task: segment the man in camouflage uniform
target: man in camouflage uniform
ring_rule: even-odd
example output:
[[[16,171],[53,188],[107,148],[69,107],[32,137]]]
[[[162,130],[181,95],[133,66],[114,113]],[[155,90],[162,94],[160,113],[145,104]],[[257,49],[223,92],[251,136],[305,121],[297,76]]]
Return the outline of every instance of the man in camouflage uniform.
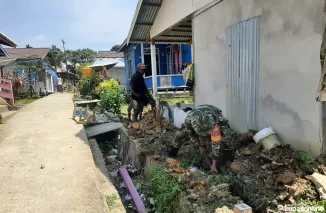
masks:
[[[200,105],[195,109],[189,112],[181,129],[177,134],[173,142],[173,147],[169,154],[172,157],[176,157],[177,154],[183,143],[190,141],[193,145],[198,144],[200,149],[200,153],[203,155],[205,151],[210,151],[210,157],[214,159],[211,165],[211,171],[216,173],[216,161],[218,157],[220,149],[220,143],[212,144],[211,141],[211,134],[217,124],[221,125],[227,123],[227,120],[223,116],[221,110],[211,105]]]

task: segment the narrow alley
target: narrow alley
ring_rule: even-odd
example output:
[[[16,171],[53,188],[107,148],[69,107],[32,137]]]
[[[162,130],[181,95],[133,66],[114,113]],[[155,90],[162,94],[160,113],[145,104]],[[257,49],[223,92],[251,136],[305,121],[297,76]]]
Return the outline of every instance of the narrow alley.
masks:
[[[0,170],[0,200],[2,201],[0,205],[0,212],[58,212],[88,212],[106,212],[104,197],[101,192],[100,182],[98,178],[97,170],[94,163],[91,151],[89,147],[83,127],[71,119],[72,109],[72,95],[68,94],[55,94],[39,100],[25,107],[3,125],[1,125],[0,156],[1,161]]]

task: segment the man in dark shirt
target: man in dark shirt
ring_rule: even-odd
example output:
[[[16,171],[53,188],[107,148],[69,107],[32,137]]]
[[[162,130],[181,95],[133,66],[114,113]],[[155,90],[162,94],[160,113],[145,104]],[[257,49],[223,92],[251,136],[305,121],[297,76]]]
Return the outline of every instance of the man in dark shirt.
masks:
[[[152,99],[145,84],[143,75],[145,71],[146,67],[145,64],[141,63],[137,65],[137,71],[132,77],[130,81],[131,94],[133,109],[134,110],[133,117],[133,122],[137,121],[137,118],[139,114],[139,116],[141,121],[143,109]]]

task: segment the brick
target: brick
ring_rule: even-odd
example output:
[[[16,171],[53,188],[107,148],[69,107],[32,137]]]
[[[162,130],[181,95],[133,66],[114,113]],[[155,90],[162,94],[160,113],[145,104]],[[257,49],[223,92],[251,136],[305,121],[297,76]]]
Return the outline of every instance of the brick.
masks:
[[[242,203],[244,204],[238,204],[234,206],[233,212],[236,213],[252,213],[252,208],[246,204]]]

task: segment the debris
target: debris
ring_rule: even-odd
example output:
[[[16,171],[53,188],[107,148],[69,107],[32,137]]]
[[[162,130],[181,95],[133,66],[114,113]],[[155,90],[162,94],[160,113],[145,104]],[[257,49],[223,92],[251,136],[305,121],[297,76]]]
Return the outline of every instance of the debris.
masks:
[[[282,201],[284,201],[290,194],[287,192],[283,192],[276,198]]]
[[[130,126],[134,129],[140,129],[140,124],[137,122],[134,123]]]
[[[40,168],[40,169],[44,169],[45,167],[45,165],[43,163]]]
[[[243,163],[239,162],[234,162],[231,164],[231,168],[232,172],[237,173],[241,173],[245,172],[246,169]]]
[[[215,211],[215,213],[233,213],[233,211],[228,208],[229,207],[224,206],[221,208],[217,208]]]
[[[117,155],[118,154],[118,150],[117,149],[113,149],[108,153],[111,155]]]
[[[112,164],[116,159],[117,155],[110,155],[112,156],[107,156],[105,159],[106,164]]]
[[[317,174],[319,173],[315,173],[309,176],[306,177],[313,182],[316,187],[318,192],[319,192],[320,198],[322,200],[326,200],[326,177],[325,175]]]
[[[296,178],[297,178],[295,174],[291,172],[287,172],[280,174],[276,179],[276,183],[288,184],[292,184]]]
[[[236,213],[252,213],[252,208],[246,204],[242,203],[244,204],[238,204],[234,206],[233,212]]]

